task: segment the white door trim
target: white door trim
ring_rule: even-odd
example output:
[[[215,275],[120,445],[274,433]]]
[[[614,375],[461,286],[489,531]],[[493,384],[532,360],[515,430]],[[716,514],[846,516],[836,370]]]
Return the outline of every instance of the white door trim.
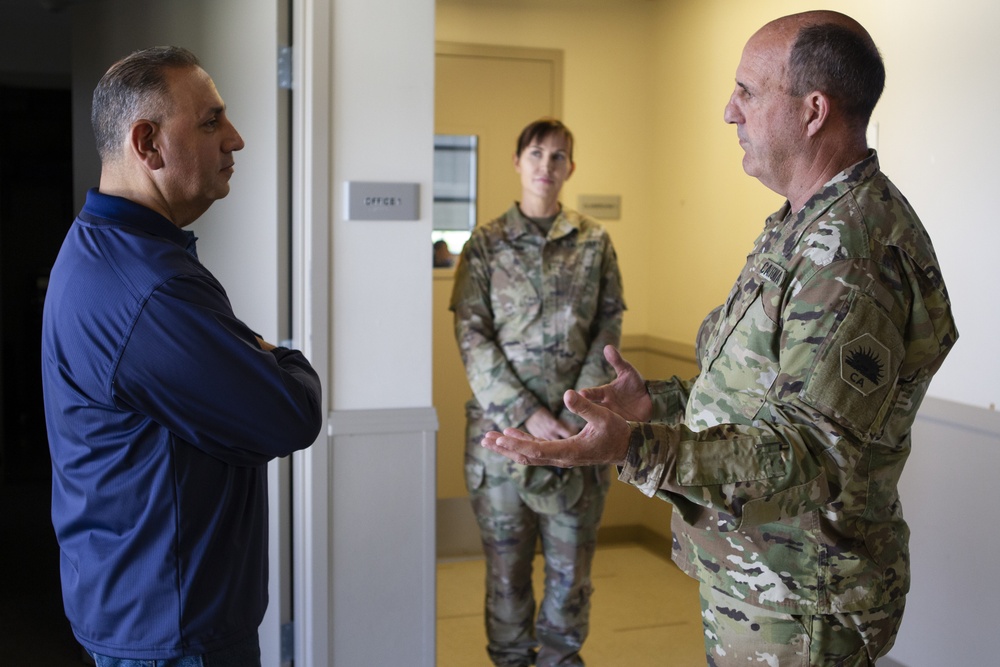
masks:
[[[331,8],[332,0],[293,0],[293,107],[292,165],[293,285],[294,338],[319,373],[324,387],[324,399],[328,405],[332,381],[329,357],[330,194],[331,162]],[[317,444],[293,455],[293,579],[296,667],[326,667],[330,653],[329,638],[332,634],[330,587],[329,507],[329,451],[325,424]]]

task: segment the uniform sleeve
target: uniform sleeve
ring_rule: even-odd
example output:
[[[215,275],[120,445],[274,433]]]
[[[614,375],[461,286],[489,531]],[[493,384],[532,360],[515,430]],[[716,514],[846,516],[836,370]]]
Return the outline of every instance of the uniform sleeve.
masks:
[[[625,304],[623,296],[622,282],[615,251],[609,237],[605,236],[605,247],[602,256],[602,265],[597,313],[591,325],[591,340],[584,363],[573,387],[578,390],[601,385],[610,381],[614,376],[613,370],[604,358],[604,348],[608,345],[620,346],[621,341],[622,319]]]
[[[695,432],[682,425],[633,423],[627,459],[620,477],[651,496],[655,494],[672,501],[687,521],[696,515],[699,507],[710,507],[720,514],[720,530],[732,530],[787,519],[835,502],[863,464],[872,442],[880,437],[887,424],[912,423],[912,398],[920,399],[927,382],[910,383],[902,393],[896,379],[905,350],[901,332],[911,305],[908,289],[892,292],[870,278],[879,272],[868,261],[844,260],[827,264],[781,299],[769,304],[783,325],[780,333],[779,370],[752,424],[720,424]]]
[[[473,394],[484,411],[484,416],[501,429],[520,426],[542,405],[541,401],[526,388],[512,368],[498,342],[491,296],[490,259],[489,252],[481,237],[474,234],[463,250],[458,263],[450,308],[454,313],[454,330],[460,353]]]
[[[184,441],[232,465],[258,465],[306,447],[315,441],[322,423],[321,387],[317,374],[300,352],[283,348],[262,351],[253,332],[234,315],[221,286],[203,278],[176,278],[165,283],[149,297],[119,358],[114,376],[114,399],[121,408],[145,414]]]

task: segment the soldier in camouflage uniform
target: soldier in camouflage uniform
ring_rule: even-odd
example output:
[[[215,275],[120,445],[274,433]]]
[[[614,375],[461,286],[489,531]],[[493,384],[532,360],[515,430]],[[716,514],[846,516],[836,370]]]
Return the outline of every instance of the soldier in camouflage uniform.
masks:
[[[910,430],[931,379],[957,338],[946,289],[929,237],[907,201],[879,169],[876,153],[865,146],[865,127],[885,81],[881,57],[867,32],[850,18],[833,12],[809,12],[773,21],[753,36],[744,51],[724,120],[737,126],[746,171],[789,199],[767,222],[724,306],[710,314],[698,336],[699,377],[647,382],[611,348],[606,352],[619,377],[610,385],[581,393],[567,392],[567,406],[589,422],[578,437],[546,444],[512,431],[488,434],[483,444],[520,461],[564,465],[610,461],[620,464],[620,479],[673,504],[674,561],[700,583],[707,659],[712,667],[754,664],[781,666],[871,666],[892,647],[909,586],[908,533],[896,487],[910,448]]]
[[[603,346],[619,344],[624,306],[616,256],[609,236],[595,221],[562,207],[558,199],[562,184],[573,171],[571,134],[559,120],[543,119],[527,126],[519,137],[514,166],[522,178],[522,200],[492,222],[476,228],[460,256],[452,299],[456,336],[474,396],[467,404],[466,482],[481,531],[487,562],[486,621],[489,657],[497,665],[533,665],[550,665],[583,665],[579,652],[589,630],[590,570],[611,470],[605,465],[568,469],[519,465],[480,446],[483,435],[490,430],[518,426],[540,437],[557,438],[575,434],[584,422],[562,408],[562,392],[609,381],[614,373],[603,357]],[[545,561],[545,591],[536,622],[531,573],[536,543],[540,537]]]

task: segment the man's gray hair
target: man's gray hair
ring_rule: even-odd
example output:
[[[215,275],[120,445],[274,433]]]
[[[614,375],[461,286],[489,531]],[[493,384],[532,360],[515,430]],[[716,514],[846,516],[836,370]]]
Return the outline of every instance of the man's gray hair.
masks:
[[[866,127],[883,90],[885,82],[885,68],[879,51],[868,35],[840,24],[832,22],[808,25],[800,30],[792,47],[789,62],[790,93],[799,97],[813,91],[820,91],[836,101],[850,120],[860,127]]]
[[[166,70],[175,68],[179,69],[201,67],[197,57],[185,48],[172,46],[160,46],[137,51],[117,62],[105,73],[94,90],[91,114],[91,120],[98,152],[103,162],[112,161],[119,154],[129,129],[136,120],[145,117],[157,122],[170,110]]]

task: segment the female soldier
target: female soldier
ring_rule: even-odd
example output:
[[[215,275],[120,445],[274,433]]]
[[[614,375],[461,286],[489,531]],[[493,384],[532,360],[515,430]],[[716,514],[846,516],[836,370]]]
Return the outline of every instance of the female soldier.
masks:
[[[561,186],[573,174],[573,135],[559,120],[544,118],[529,124],[520,134],[512,163],[521,180],[522,196],[504,215],[474,230],[461,255],[452,296],[456,336],[474,397],[467,403],[466,481],[480,528],[487,563],[486,604],[487,651],[495,665],[584,665],[579,652],[588,632],[591,567],[599,522],[611,476],[607,467],[559,468],[519,466],[479,445],[485,432],[516,426],[542,439],[565,438],[579,431],[584,422],[563,408],[563,392],[602,384],[614,377],[601,352],[606,344],[619,345],[624,304],[615,252],[608,234],[595,221],[560,205]],[[540,537],[545,561],[545,592],[536,621],[531,575],[536,542]]]

